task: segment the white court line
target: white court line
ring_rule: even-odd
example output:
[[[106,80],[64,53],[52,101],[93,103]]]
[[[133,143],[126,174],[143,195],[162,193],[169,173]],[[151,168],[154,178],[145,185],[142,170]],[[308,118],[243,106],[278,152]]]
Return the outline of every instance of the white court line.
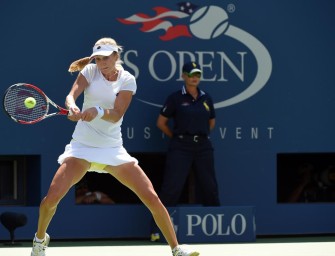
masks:
[[[270,243],[224,244],[197,244],[189,245],[193,248],[199,250],[201,256],[335,256],[335,242],[309,242],[305,243]],[[135,246],[132,245],[128,246],[93,246],[81,247],[77,246],[71,247],[51,247],[47,249],[46,256],[128,256],[171,256],[170,248],[166,245],[149,245]],[[30,256],[31,248],[7,247],[9,248],[0,248],[0,256]]]

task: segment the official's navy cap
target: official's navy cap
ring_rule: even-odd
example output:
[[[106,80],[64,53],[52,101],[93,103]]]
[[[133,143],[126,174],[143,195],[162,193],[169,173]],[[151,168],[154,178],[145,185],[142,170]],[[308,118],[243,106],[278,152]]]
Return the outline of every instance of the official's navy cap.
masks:
[[[191,74],[196,73],[202,73],[201,68],[199,64],[195,62],[188,62],[183,65],[182,72],[185,73]]]

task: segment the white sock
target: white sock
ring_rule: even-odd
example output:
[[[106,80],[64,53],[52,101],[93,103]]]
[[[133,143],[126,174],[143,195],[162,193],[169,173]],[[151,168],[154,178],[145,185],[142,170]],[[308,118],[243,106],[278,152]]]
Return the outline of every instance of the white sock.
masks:
[[[179,248],[179,245],[177,246],[176,247],[172,249],[172,253],[173,252]]]
[[[39,239],[35,234],[35,241],[39,243],[41,243],[45,240],[45,236],[43,239]]]

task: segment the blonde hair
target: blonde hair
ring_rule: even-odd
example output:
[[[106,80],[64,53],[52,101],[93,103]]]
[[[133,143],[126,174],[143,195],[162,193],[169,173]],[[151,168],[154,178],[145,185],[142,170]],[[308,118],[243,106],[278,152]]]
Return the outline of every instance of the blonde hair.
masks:
[[[99,45],[113,45],[117,46],[118,50],[118,52],[114,52],[118,55],[118,59],[116,62],[116,67],[117,65],[118,69],[122,69],[122,65],[123,61],[121,59],[121,54],[123,50],[122,46],[119,46],[113,38],[105,37],[106,38],[102,38],[97,41],[94,46]],[[72,62],[68,70],[70,72],[74,72],[81,71],[85,66],[91,62],[93,58],[87,57],[85,57]]]

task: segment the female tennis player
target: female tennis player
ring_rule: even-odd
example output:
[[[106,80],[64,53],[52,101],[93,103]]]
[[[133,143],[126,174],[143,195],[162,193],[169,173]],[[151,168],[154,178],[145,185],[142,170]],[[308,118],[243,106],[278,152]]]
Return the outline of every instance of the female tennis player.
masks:
[[[121,126],[123,118],[136,90],[136,84],[135,77],[122,68],[120,56],[122,49],[112,38],[102,38],[96,42],[93,48],[93,52],[90,57],[83,58],[71,64],[69,71],[80,71],[66,99],[65,105],[73,114],[67,118],[77,122],[71,141],[65,148],[64,152],[58,159],[60,166],[53,179],[47,194],[43,199],[40,206],[37,231],[34,238],[31,256],[45,256],[45,251],[51,239],[46,232],[59,203],[73,185],[80,181],[87,171],[100,171],[109,173],[135,193],[151,212],[154,219],[171,248],[173,256],[196,256],[200,253],[179,245],[168,213],[158,197],[151,182],[138,164],[137,160],[129,155],[123,145],[121,133]],[[84,102],[81,110],[76,104],[76,100],[84,91]],[[95,64],[89,62],[95,59]]]

